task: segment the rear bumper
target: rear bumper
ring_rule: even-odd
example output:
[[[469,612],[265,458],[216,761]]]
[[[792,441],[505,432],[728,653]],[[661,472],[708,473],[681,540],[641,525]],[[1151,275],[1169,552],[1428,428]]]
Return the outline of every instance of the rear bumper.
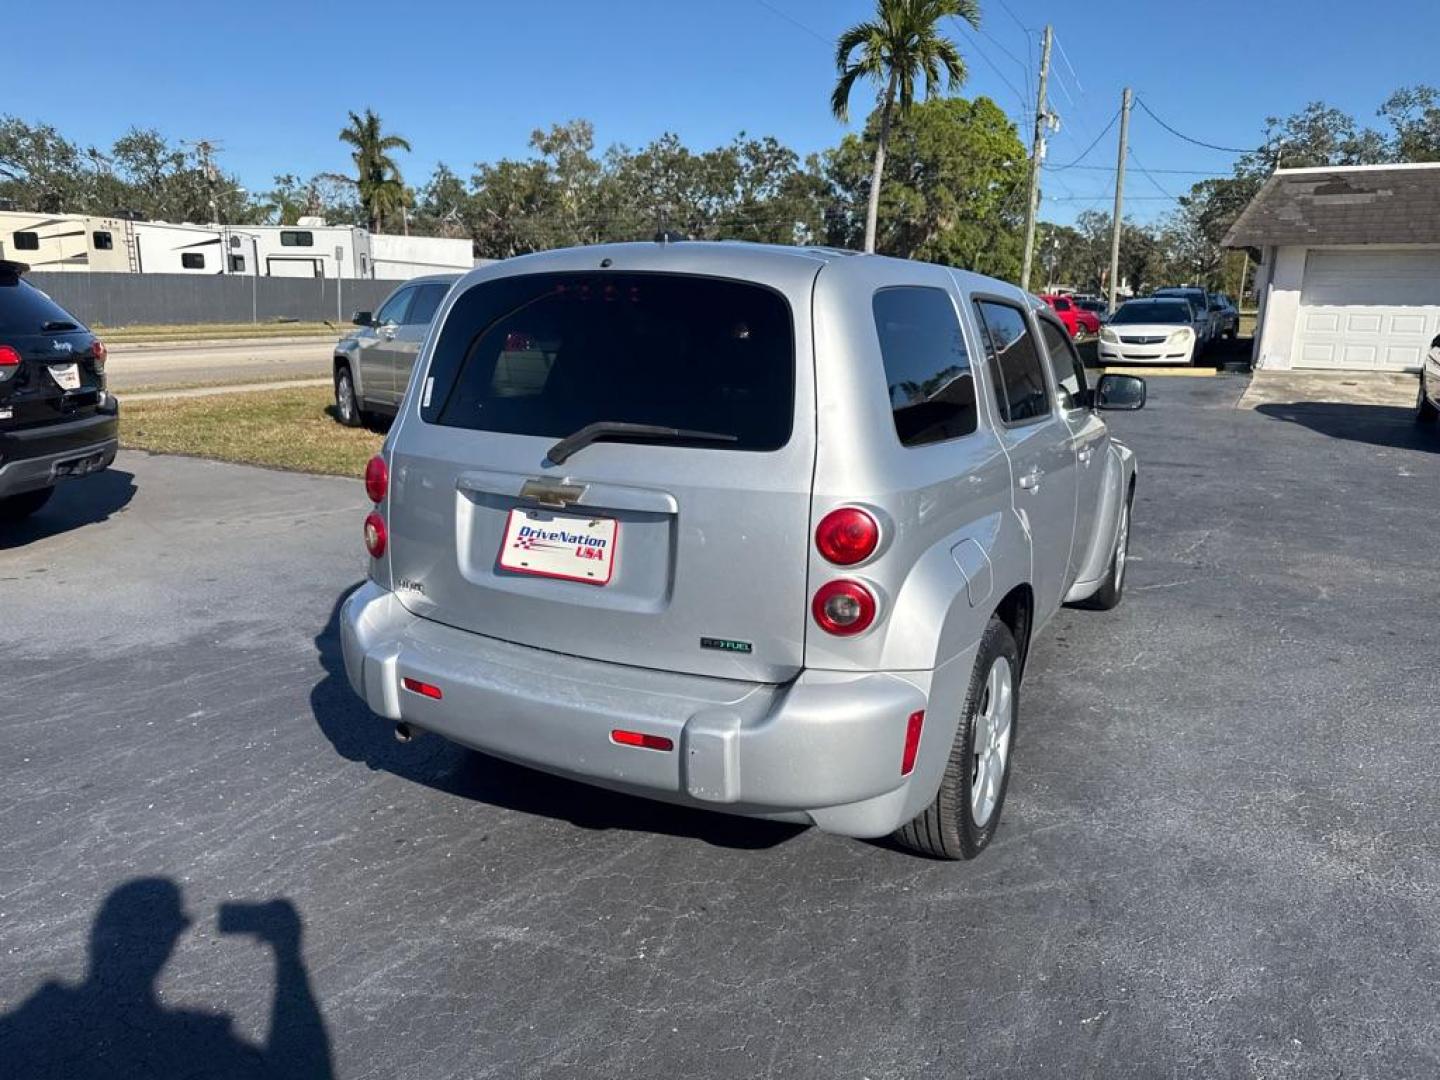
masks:
[[[344,602],[340,622],[344,660],[350,684],[374,712],[485,752],[540,769],[655,798],[749,815],[811,822],[829,831],[858,836],[883,836],[911,818],[933,795],[938,773],[924,767],[902,778],[900,764],[908,716],[926,707],[931,672],[853,673],[806,671],[790,684],[773,685],[678,674],[576,658],[469,633],[413,616],[390,592],[369,581]],[[610,736],[615,728],[670,738],[674,750],[656,751],[617,744]],[[444,692],[441,701],[402,688],[405,677],[434,685]],[[948,741],[944,730],[926,731],[921,750]]]
[[[62,480],[80,476],[106,468],[114,461],[118,448],[118,404],[104,411],[83,419],[0,433],[0,498],[52,486]]]

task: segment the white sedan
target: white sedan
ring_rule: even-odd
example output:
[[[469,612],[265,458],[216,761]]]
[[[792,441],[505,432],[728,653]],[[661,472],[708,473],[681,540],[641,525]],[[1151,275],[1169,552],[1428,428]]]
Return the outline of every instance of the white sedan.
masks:
[[[1193,364],[1197,343],[1188,302],[1182,299],[1147,298],[1128,301],[1121,305],[1101,330],[1097,353],[1101,363],[1152,363]]]

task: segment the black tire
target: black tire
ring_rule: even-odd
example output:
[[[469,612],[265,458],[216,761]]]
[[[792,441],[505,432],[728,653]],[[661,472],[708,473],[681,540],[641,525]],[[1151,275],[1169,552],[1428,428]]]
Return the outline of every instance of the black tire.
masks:
[[[1003,807],[1014,756],[1017,726],[1021,666],[1018,648],[1009,628],[997,616],[992,616],[983,635],[954,741],[935,800],[913,820],[894,833],[894,840],[905,848],[935,858],[953,860],[975,858],[994,838]],[[1008,667],[1008,731],[1000,772],[988,813],[977,823],[972,795],[980,772],[975,744],[978,717],[990,701],[990,673],[1002,659]]]
[[[1422,374],[1417,398],[1416,413],[1416,422],[1423,424],[1434,424],[1440,417],[1440,411],[1429,398],[1425,381]]]
[[[1128,553],[1133,495],[1133,490],[1126,501],[1116,546],[1105,579],[1098,591],[1076,605],[1091,610],[1111,610],[1118,606],[1123,598],[1123,590],[1128,562]]]
[[[47,504],[54,492],[53,486],[26,492],[0,499],[0,522],[18,522],[34,514]]]
[[[338,422],[346,427],[360,427],[364,422],[364,414],[355,393],[353,376],[347,363],[336,366],[334,378],[335,398],[335,415]]]

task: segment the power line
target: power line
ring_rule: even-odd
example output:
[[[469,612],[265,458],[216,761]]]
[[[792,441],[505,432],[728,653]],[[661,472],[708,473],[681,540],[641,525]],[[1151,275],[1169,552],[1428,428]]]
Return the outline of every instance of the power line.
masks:
[[[1149,171],[1158,174],[1166,174],[1188,176],[1227,177],[1232,176],[1230,172],[1207,170],[1199,170],[1164,168],[1157,168]],[[1095,165],[1073,163],[1067,168],[1074,168],[1082,170],[1108,172],[1112,173],[1116,171],[1116,166]],[[1059,168],[1046,164],[1045,168],[1050,169]]]
[[[1064,165],[1042,166],[1052,171],[1059,171],[1074,167],[1086,157],[1104,137],[1114,125],[1119,116],[1119,109],[1115,113],[1105,127],[1080,154],[1072,161]]]
[[[1237,154],[1246,154],[1255,152],[1255,148],[1235,148],[1216,145],[1183,134],[1171,126],[1155,114],[1143,99],[1137,97],[1136,101],[1144,111],[1164,129],[1184,141],[1216,151]]]
[[[835,43],[829,38],[765,0],[754,0],[758,5],[768,10],[773,14],[790,23],[799,29],[832,47]]]
[[[1066,202],[1107,200],[1113,197],[1112,193],[1106,192],[1096,195],[1054,196],[1046,200],[1050,202]],[[1158,196],[1134,196],[1126,194],[1126,203],[1137,201],[1170,201],[1174,198],[1168,195]]]
[[[974,32],[983,36],[1020,67],[1028,80],[1030,73],[1030,66],[1026,61],[1022,61],[996,38],[982,28],[971,27]],[[968,22],[963,24],[956,16],[951,16],[951,20],[962,26],[969,26]]]
[[[1059,48],[1061,56],[1067,68],[1069,68],[1071,75],[1077,87],[1080,91],[1082,95],[1085,93],[1084,88],[1080,81],[1077,73],[1057,35],[1056,42]]]
[[[979,42],[972,39],[971,43],[975,48],[975,54],[983,60],[1012,92],[1016,94],[1027,114],[1031,111],[1029,95],[1023,92],[1010,80],[993,60],[979,46]],[[958,27],[965,28],[969,25],[951,16],[952,20]]]
[[[1026,26],[1004,0],[998,0],[1001,6],[1016,24],[1027,36],[1033,33],[1032,29]]]
[[[1180,199],[1170,194],[1143,165],[1135,154],[1133,148],[1129,149],[1129,156],[1141,173],[1145,175],[1152,185],[1166,198],[1177,203],[1181,203]]]

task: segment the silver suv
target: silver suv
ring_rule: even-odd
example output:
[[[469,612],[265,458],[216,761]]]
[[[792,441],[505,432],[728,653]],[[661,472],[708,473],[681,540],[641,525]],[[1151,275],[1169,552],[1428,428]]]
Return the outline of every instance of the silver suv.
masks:
[[[358,329],[337,344],[333,360],[336,419],[347,426],[373,425],[395,414],[403,397],[422,344],[443,299],[460,274],[440,274],[412,279],[395,289],[376,312],[357,311],[352,320]]]
[[[504,758],[635,794],[868,837],[890,834],[928,855],[972,857],[995,835],[1013,756],[1018,689],[1031,639],[1065,601],[1113,607],[1123,587],[1135,471],[1133,453],[1112,437],[1094,408],[1140,408],[1144,382],[1106,375],[1093,390],[1064,326],[1011,284],[939,266],[830,251],[721,243],[605,245],[522,257],[472,272],[450,292],[384,450],[367,468],[369,579],[342,606],[345,669],[355,690],[407,740],[425,730]]]

